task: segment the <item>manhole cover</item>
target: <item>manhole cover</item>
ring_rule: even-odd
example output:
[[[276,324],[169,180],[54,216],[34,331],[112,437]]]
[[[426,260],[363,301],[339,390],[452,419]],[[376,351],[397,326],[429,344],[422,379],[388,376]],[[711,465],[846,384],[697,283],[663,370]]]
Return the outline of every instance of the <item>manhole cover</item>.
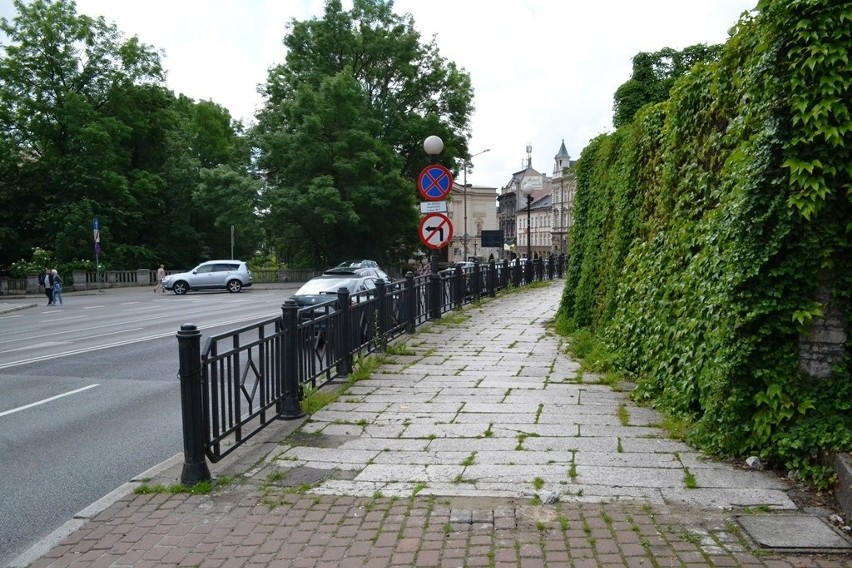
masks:
[[[749,535],[760,547],[767,548],[796,551],[845,552],[852,550],[852,546],[846,538],[824,521],[816,517],[805,515],[750,515],[737,517],[738,522]]]

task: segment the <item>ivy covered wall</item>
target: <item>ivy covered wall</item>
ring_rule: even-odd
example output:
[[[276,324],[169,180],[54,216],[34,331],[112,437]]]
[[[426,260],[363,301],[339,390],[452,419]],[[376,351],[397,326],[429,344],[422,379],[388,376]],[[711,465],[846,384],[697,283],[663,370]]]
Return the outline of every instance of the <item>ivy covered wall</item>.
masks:
[[[762,0],[753,13],[742,17],[716,61],[696,66],[676,83],[667,101],[643,107],[629,123],[590,142],[576,165],[578,186],[569,270],[558,319],[567,329],[590,329],[613,350],[619,368],[638,383],[635,395],[691,423],[690,441],[714,454],[740,456],[756,454],[776,466],[794,469],[824,486],[831,481],[822,459],[829,452],[852,449],[852,376],[850,358],[852,267],[850,184],[852,177],[852,121],[848,102],[852,97],[852,4],[830,0]],[[841,349],[829,376],[817,379],[800,370],[800,343],[830,312],[840,324]]]

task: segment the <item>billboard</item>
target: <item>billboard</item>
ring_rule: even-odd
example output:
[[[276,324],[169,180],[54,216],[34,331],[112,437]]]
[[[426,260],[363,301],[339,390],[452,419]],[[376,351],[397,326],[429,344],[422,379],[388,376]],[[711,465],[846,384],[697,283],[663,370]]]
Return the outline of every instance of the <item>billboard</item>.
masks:
[[[482,230],[480,235],[481,239],[481,246],[484,248],[500,248],[503,246],[504,242],[503,234],[501,230]]]

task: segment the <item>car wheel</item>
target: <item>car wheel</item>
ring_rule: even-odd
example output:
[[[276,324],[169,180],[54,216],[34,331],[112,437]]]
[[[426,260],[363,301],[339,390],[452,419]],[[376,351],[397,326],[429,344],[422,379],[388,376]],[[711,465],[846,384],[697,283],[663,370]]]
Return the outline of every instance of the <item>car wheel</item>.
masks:
[[[227,283],[227,290],[232,293],[237,293],[241,291],[242,287],[242,283],[238,280],[234,279]]]
[[[177,281],[173,286],[173,290],[176,295],[182,295],[186,294],[189,289],[188,283],[181,281]]]

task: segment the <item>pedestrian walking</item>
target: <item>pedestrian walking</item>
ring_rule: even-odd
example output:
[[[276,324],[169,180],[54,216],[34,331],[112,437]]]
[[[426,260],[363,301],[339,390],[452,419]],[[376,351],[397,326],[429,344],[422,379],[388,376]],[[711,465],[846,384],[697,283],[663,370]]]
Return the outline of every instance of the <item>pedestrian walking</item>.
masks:
[[[53,281],[52,274],[49,268],[45,268],[44,272],[40,278],[40,285],[44,290],[48,300],[48,305],[52,305],[54,300]]]
[[[158,268],[156,276],[157,280],[157,284],[153,290],[156,294],[158,287],[162,293],[165,293],[165,290],[163,286],[163,281],[165,277],[165,272],[164,265],[160,264],[159,268]]]
[[[51,272],[53,279],[53,303],[55,306],[57,299],[60,305],[64,304],[63,303],[62,292],[62,287],[63,281],[61,277],[55,268]]]

